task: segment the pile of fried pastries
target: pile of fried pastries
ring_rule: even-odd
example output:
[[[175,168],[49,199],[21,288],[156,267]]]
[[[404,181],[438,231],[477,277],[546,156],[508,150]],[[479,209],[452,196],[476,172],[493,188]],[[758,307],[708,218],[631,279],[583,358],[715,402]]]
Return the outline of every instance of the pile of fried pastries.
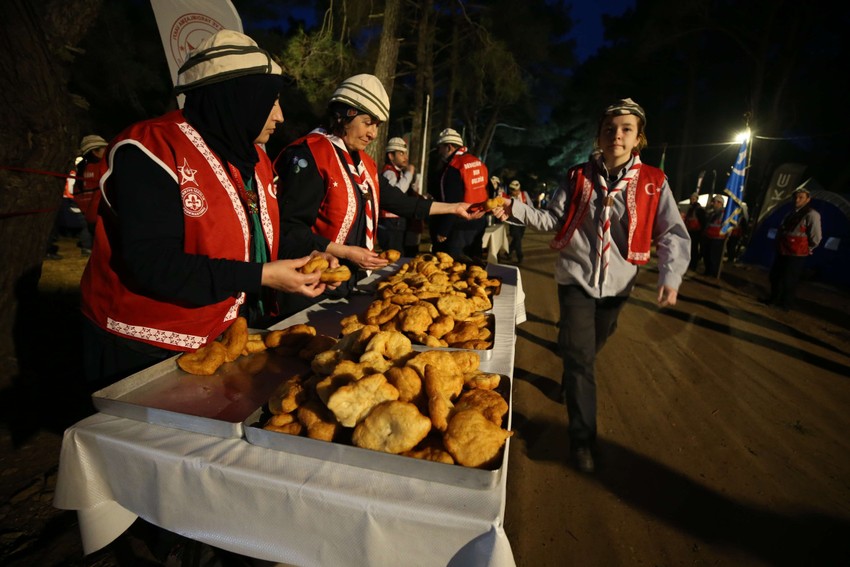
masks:
[[[334,346],[312,357],[310,374],[290,376],[277,388],[268,401],[268,418],[262,425],[263,429],[327,441],[351,444],[358,447],[416,458],[477,468],[493,469],[501,459],[505,442],[513,433],[502,427],[509,410],[508,402],[499,390],[511,387],[507,383],[500,388],[501,375],[482,372],[479,368],[480,359],[477,353],[469,351],[414,351],[410,339],[398,331],[383,331],[375,325],[365,325],[341,338]],[[305,346],[310,343],[305,334]]]
[[[341,335],[346,335],[366,325],[374,325],[385,331],[398,331],[415,343],[431,347],[445,347],[486,350],[493,347],[493,318],[484,313],[492,308],[492,297],[501,290],[501,279],[490,277],[484,268],[456,261],[448,254],[440,252],[434,254],[420,254],[403,265],[398,272],[378,283],[376,298],[363,313],[341,319]]]
[[[214,374],[223,363],[234,361],[241,357],[269,350],[285,356],[296,356],[310,361],[314,355],[331,347],[337,342],[335,338],[317,333],[315,328],[306,324],[294,325],[282,330],[276,330],[265,333],[249,333],[247,321],[244,317],[238,317],[235,321],[222,335],[219,340],[213,341],[193,352],[187,352],[178,357],[177,364],[184,371],[191,374],[209,376]]]

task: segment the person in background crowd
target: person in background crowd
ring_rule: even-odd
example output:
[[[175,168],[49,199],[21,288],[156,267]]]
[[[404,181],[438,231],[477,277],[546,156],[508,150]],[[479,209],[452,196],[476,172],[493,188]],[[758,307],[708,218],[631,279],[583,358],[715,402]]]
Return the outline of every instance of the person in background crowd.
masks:
[[[634,286],[639,267],[649,261],[653,242],[657,248],[658,264],[657,304],[662,307],[675,305],[679,286],[688,267],[690,246],[688,234],[664,172],[641,162],[639,152],[647,143],[645,132],[646,118],[644,110],[631,99],[620,99],[606,108],[599,121],[595,151],[587,162],[570,168],[566,179],[553,195],[547,210],[536,209],[515,198],[494,213],[504,219],[513,219],[543,231],[557,230],[550,246],[559,252],[555,268],[560,308],[558,344],[563,360],[562,396],[566,403],[569,419],[568,431],[572,458],[580,471],[589,473],[595,470],[594,445],[597,434],[597,415],[595,364],[596,356],[616,329],[618,317]]]
[[[796,189],[792,194],[795,209],[782,220],[776,236],[777,253],[769,274],[770,288],[770,295],[766,303],[787,311],[795,307],[796,291],[802,276],[806,260],[822,240],[821,215],[811,206],[811,195],[809,190],[804,186]]]
[[[280,66],[250,38],[232,30],[222,30],[202,41],[179,70],[176,91],[186,95],[184,109],[129,126],[111,142],[106,159],[108,168],[103,178],[103,196],[95,231],[95,245],[81,282],[86,374],[89,381],[100,385],[123,378],[180,352],[193,351],[216,339],[242,314],[253,328],[274,314],[273,296],[262,294],[264,288],[313,297],[325,291],[317,273],[306,275],[297,271],[309,258],[275,262],[279,240],[279,216],[270,160],[262,148],[283,118],[278,96],[283,83]]]
[[[743,203],[742,210],[737,223],[732,228],[728,234],[726,249],[726,257],[728,261],[733,262],[737,261],[740,253],[741,244],[748,227],[748,210],[745,202]]]
[[[506,197],[507,195],[504,187],[501,182],[501,180],[497,175],[492,175],[489,180],[487,190],[489,198],[502,197]]]
[[[725,209],[724,198],[719,194],[715,194],[710,203],[706,215],[706,219],[703,231],[703,238],[700,245],[704,263],[704,274],[710,277],[719,278],[726,241],[726,235],[721,233],[722,223]]]
[[[434,179],[431,192],[435,200],[441,202],[453,202],[460,201],[470,204],[485,202],[488,197],[487,183],[488,179],[488,171],[486,165],[468,151],[460,135],[454,129],[446,128],[438,135],[436,144],[438,153],[444,164],[442,170]],[[482,252],[482,240],[487,222],[482,218],[464,220],[451,217],[443,217],[431,221],[432,246],[435,252],[444,251],[456,259],[479,259]]]
[[[689,198],[690,204],[684,216],[684,222],[691,240],[691,249],[689,270],[696,270],[701,257],[700,246],[702,239],[702,233],[706,223],[706,211],[699,202],[699,194],[694,191]]]
[[[329,298],[349,296],[361,274],[386,266],[388,262],[375,251],[377,220],[382,208],[409,219],[424,219],[432,215],[456,215],[464,219],[474,218],[467,212],[470,204],[459,202],[438,203],[405,195],[398,188],[385,183],[379,185],[377,166],[364,149],[376,138],[378,126],[389,118],[389,98],[379,79],[373,75],[361,74],[346,78],[332,94],[327,109],[325,126],[314,130],[291,144],[280,153],[274,164],[278,179],[278,196],[281,206],[281,225],[284,237],[280,252],[281,258],[298,257],[314,249],[328,252],[350,267],[353,277],[328,294]],[[281,298],[284,314],[291,314],[308,307],[311,302],[288,295]]]
[[[524,256],[522,246],[522,242],[526,228],[524,224],[516,221],[507,220],[508,225],[510,242],[510,249],[508,253],[508,257],[515,254],[517,263],[522,263]],[[521,190],[521,185],[518,180],[514,180],[509,183],[509,198],[516,199],[525,204],[533,206],[533,202],[527,192]]]
[[[415,176],[415,165],[409,164],[408,155],[408,147],[403,138],[395,137],[389,140],[385,149],[385,164],[382,171],[382,177],[391,185],[398,188],[402,193],[408,193]],[[406,219],[383,208],[379,211],[378,234],[379,247],[383,250],[393,249],[401,252],[404,247],[404,240],[407,223]]]
[[[69,171],[69,175],[65,181],[62,201],[49,237],[46,258],[50,260],[59,260],[63,258],[59,253],[59,236],[73,236],[78,238],[78,246],[81,250],[81,255],[89,256],[91,252],[92,236],[82,212],[74,199],[74,187],[77,173],[76,166],[83,158],[77,157],[73,168]]]
[[[82,160],[76,165],[76,181],[74,185],[74,198],[84,215],[88,228],[89,234],[93,234],[96,221],[99,204],[101,200],[100,180],[107,170],[107,165],[104,156],[108,145],[105,139],[98,135],[87,135],[82,139],[79,151]]]

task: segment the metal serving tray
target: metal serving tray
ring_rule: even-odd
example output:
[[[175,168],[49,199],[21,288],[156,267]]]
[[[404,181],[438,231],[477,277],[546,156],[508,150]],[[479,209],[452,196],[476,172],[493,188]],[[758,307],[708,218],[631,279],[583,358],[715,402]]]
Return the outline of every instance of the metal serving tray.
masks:
[[[510,438],[506,441],[498,468],[491,470],[479,469],[430,461],[365,449],[336,442],[329,442],[262,429],[260,422],[264,408],[260,408],[244,421],[245,439],[254,445],[316,459],[428,481],[474,489],[490,489],[498,485],[507,466]],[[509,407],[512,408],[512,384],[509,376],[503,376],[499,389],[508,400]],[[505,419],[507,430],[511,427],[511,408]]]
[[[168,427],[226,438],[239,438],[243,436],[243,423],[248,416],[267,402],[274,389],[288,376],[309,370],[309,365],[299,359],[281,356],[271,351],[241,357],[235,361],[223,364],[213,376],[200,376],[188,374],[176,365],[177,355],[98,391],[91,396],[96,410],[104,413]]]

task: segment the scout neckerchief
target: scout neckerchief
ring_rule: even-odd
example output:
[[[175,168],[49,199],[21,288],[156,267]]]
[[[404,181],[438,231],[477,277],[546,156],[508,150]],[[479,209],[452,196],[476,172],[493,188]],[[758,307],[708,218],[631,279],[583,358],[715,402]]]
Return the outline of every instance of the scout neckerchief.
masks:
[[[614,187],[609,189],[606,177],[601,167],[597,167],[597,181],[604,196],[602,209],[597,233],[600,243],[596,258],[593,287],[598,288],[600,281],[600,276],[603,282],[608,271],[611,244],[610,229],[611,223],[610,218],[615,195],[623,190],[633,178],[637,176],[640,170],[641,162],[638,155],[634,153],[634,161],[632,165]]]
[[[368,173],[362,159],[361,159],[355,167],[352,156],[347,150],[343,152],[350,172],[361,192],[364,202],[364,208],[366,231],[366,248],[370,250],[374,250],[375,222],[373,214],[372,197],[372,189],[368,182]]]

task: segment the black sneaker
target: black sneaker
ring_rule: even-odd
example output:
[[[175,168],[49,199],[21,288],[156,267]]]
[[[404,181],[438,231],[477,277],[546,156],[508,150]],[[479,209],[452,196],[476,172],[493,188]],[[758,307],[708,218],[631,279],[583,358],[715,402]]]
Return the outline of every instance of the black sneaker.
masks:
[[[573,453],[573,458],[578,469],[580,471],[584,473],[593,473],[595,470],[595,465],[591,449],[589,445],[584,444],[577,446]]]

